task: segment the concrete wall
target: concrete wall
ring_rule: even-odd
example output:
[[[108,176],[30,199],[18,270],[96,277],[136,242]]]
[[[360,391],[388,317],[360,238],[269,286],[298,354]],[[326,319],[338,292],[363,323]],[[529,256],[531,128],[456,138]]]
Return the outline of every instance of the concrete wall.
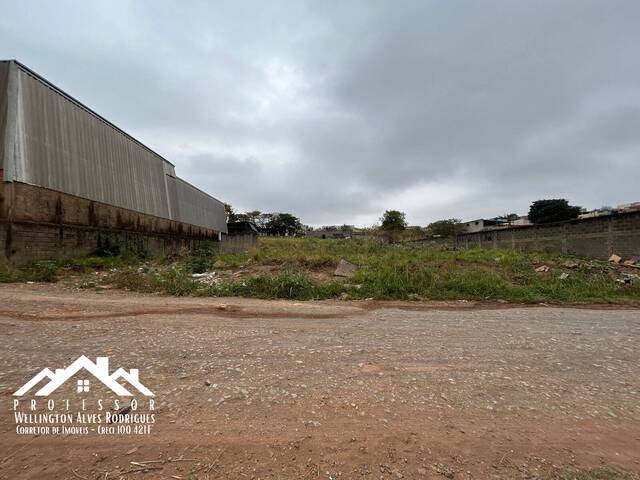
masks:
[[[254,234],[239,234],[223,235],[218,247],[219,251],[225,253],[238,253],[247,251],[257,246],[258,235]]]
[[[613,253],[625,258],[640,255],[640,212],[629,212],[608,216],[577,220],[546,225],[535,225],[459,235],[456,239],[456,246],[460,248],[510,248],[528,251],[545,251],[563,253],[570,253],[598,258],[607,258]]]
[[[0,182],[0,260],[19,264],[41,259],[52,259],[68,256],[79,256],[93,253],[98,247],[113,244],[134,250],[141,250],[153,255],[176,253],[182,249],[194,247],[197,243],[206,240],[218,242],[218,235],[216,231],[125,209],[51,190],[15,182]]]

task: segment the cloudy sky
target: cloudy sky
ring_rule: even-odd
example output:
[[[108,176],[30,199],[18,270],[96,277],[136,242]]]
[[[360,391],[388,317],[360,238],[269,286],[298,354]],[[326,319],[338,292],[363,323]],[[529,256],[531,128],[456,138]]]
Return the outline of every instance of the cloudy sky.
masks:
[[[0,17],[0,58],[18,59],[100,113],[176,164],[177,174],[240,210],[290,211],[309,224],[373,224],[385,209],[403,209],[411,223],[423,225],[440,218],[457,217],[465,220],[511,212],[525,213],[533,199],[563,197],[588,209],[640,200],[640,4],[637,0],[381,1],[128,1],[82,2],[5,2]]]

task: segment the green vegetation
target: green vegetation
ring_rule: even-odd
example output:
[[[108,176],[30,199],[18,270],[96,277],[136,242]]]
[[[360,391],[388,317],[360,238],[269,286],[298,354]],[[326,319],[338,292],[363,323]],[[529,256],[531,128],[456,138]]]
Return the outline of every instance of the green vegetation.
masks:
[[[406,218],[406,214],[403,212],[395,210],[386,210],[380,220],[381,222],[381,229],[387,231],[400,230],[404,230],[407,226]]]
[[[546,200],[538,200],[532,203],[528,215],[529,220],[535,224],[541,224],[564,221],[577,218],[581,211],[581,207],[575,206],[570,206],[568,201],[565,199],[548,199]]]
[[[355,239],[273,238],[259,238],[259,247],[249,252],[236,254],[217,254],[213,244],[204,244],[197,250],[176,259],[158,259],[150,260],[116,257],[91,257],[53,262],[41,262],[19,269],[0,267],[0,281],[55,281],[60,278],[85,288],[101,288],[105,286],[143,292],[159,292],[171,295],[236,296],[308,300],[330,298],[428,300],[477,300],[531,303],[640,303],[640,271],[600,261],[543,253],[524,253],[511,250],[493,250],[473,249],[456,251],[385,243],[374,240]],[[359,266],[353,278],[334,277],[332,273],[341,258]],[[535,268],[542,265],[549,267],[547,272],[536,272]],[[213,270],[215,274],[201,274]]]
[[[432,235],[436,235],[448,237],[454,236],[459,234],[463,232],[465,228],[460,219],[453,218],[449,219],[439,220],[438,221],[430,223],[427,228],[427,231]]]
[[[605,467],[601,467],[593,469],[576,471],[569,471],[554,475],[549,478],[552,480],[640,480],[640,475],[628,472],[624,472],[616,469]]]

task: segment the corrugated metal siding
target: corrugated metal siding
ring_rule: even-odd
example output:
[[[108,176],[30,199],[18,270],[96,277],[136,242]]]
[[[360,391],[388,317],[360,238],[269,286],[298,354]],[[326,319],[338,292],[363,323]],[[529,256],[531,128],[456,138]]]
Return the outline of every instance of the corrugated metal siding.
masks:
[[[17,104],[13,137],[15,157],[10,180],[36,185],[152,215],[226,232],[226,219],[223,204],[179,179],[177,189],[169,186],[176,181],[173,165],[102,118],[26,69],[15,67]]]
[[[18,122],[24,125],[23,169],[19,169],[17,181],[42,186],[86,198],[145,213],[167,218],[169,214],[165,192],[163,161],[141,148],[97,117],[88,113],[27,73],[19,71],[22,106],[18,110]]]
[[[184,222],[196,225],[211,225],[211,228],[218,231],[227,232],[226,223],[226,215],[223,203],[210,197],[186,182],[178,178],[167,176],[169,187],[169,191],[174,192],[177,202],[171,204],[176,206],[177,214],[181,219]]]
[[[3,170],[4,160],[4,149],[6,132],[7,120],[8,94],[9,62],[0,62],[0,170]]]

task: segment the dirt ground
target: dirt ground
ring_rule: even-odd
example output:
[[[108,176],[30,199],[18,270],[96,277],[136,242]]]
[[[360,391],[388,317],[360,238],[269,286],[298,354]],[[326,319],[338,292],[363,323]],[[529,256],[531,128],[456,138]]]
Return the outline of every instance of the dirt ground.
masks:
[[[0,479],[70,479],[165,478],[298,479],[379,478],[486,479],[545,478],[561,468],[607,465],[640,471],[640,310],[473,305],[469,302],[436,304],[326,301],[320,302],[261,301],[245,299],[173,298],[108,291],[102,293],[72,290],[53,285],[7,285],[0,287]],[[43,368],[64,368],[82,354],[90,358],[109,356],[112,367],[139,368],[141,381],[155,393],[156,411],[151,433],[143,435],[18,435],[14,419],[13,392]],[[110,397],[98,388],[85,395],[73,392],[74,385],[62,396]]]

